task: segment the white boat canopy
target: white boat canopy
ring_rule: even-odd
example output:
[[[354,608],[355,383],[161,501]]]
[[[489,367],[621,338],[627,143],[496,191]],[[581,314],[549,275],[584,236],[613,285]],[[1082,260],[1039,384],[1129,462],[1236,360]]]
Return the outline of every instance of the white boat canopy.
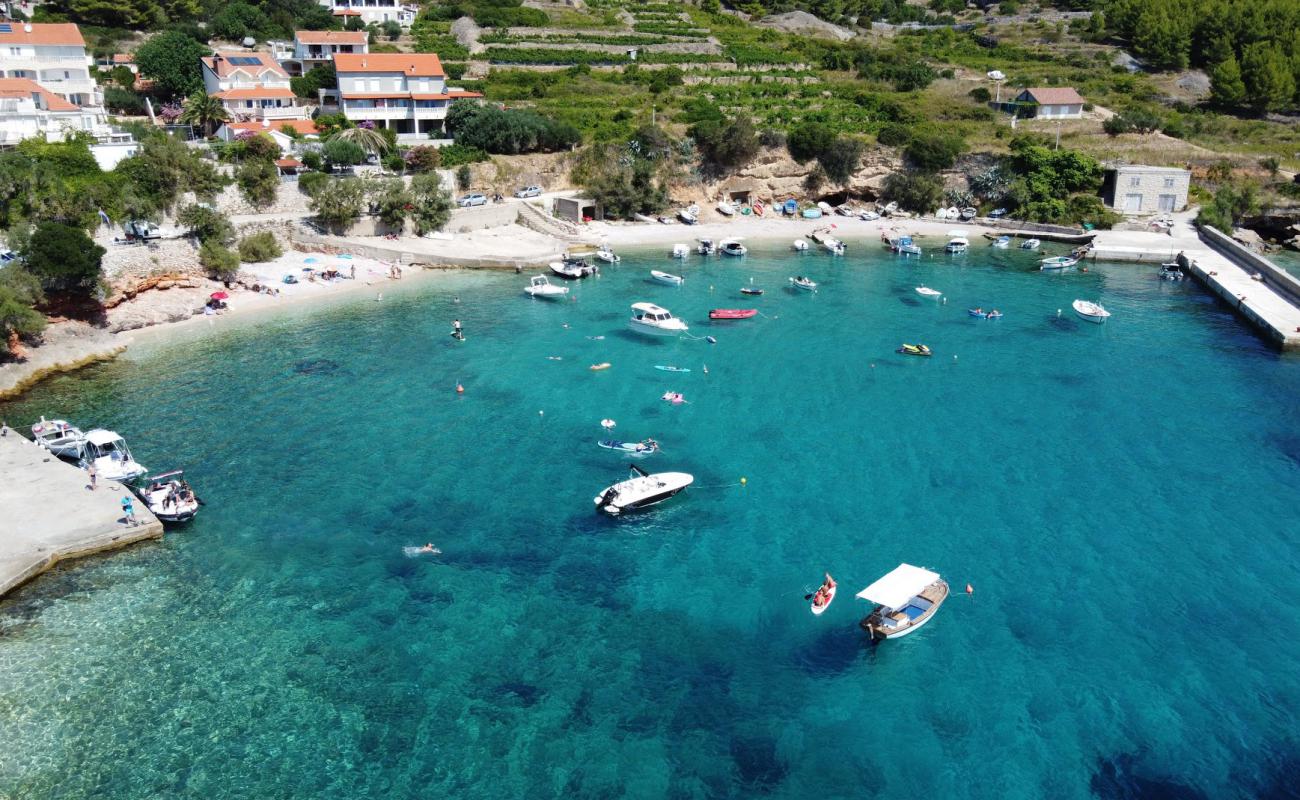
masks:
[[[901,608],[911,599],[940,578],[938,574],[922,568],[904,563],[858,593],[856,597],[893,609]]]
[[[101,446],[114,443],[123,438],[111,430],[97,429],[91,431],[86,434],[86,439],[89,443],[97,446]]]
[[[633,310],[648,314],[670,314],[667,310],[652,303],[640,302],[630,305]]]

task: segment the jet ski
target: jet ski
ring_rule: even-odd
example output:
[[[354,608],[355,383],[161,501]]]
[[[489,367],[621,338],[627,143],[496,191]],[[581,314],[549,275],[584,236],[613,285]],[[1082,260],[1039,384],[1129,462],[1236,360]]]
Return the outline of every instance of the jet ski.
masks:
[[[916,345],[904,343],[896,352],[903,354],[917,356],[923,356],[927,357],[933,355],[929,347],[920,343]]]

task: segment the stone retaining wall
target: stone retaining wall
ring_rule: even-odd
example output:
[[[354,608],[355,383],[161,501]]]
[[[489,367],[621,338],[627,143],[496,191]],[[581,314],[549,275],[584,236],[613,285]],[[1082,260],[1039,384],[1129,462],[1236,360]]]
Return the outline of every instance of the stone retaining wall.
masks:
[[[1201,240],[1230,261],[1252,273],[1257,273],[1263,277],[1263,282],[1294,305],[1300,306],[1300,280],[1263,256],[1249,250],[1225,234],[1210,226],[1199,226],[1198,231]]]

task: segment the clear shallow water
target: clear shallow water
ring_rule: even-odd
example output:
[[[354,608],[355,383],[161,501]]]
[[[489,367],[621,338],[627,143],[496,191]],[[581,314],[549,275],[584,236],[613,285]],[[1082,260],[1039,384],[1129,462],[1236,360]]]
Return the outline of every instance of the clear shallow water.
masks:
[[[157,470],[183,465],[208,504],[195,524],[165,540],[48,574],[0,604],[0,797],[30,797],[972,797],[1290,796],[1300,763],[1300,614],[1295,603],[1300,462],[1300,360],[1271,351],[1197,288],[1158,282],[1149,267],[1117,265],[1056,277],[1029,271],[1033,257],[976,249],[965,258],[897,262],[863,241],[843,260],[757,248],[744,262],[691,259],[681,289],[648,283],[648,268],[677,269],[656,249],[575,287],[577,302],[558,305],[523,298],[524,275],[453,275],[408,292],[206,336],[52,381],[1,412],[12,424],[53,412],[122,431],[141,460]],[[935,568],[975,597],[954,596],[923,633],[872,649],[855,624],[868,608],[851,594],[903,560]],[[645,466],[694,472],[699,487],[643,516],[611,521],[592,513],[591,496],[625,474],[620,459],[595,447],[604,416],[626,437],[656,436],[665,448]],[[659,301],[719,342],[652,340],[624,332],[629,302]],[[828,568],[846,589],[823,617],[812,618],[802,597]],[[1075,320],[1068,305],[1075,297],[1100,299],[1115,316],[1101,328]],[[713,306],[762,308],[752,321],[709,324]],[[823,283],[815,297],[780,288],[796,272]],[[933,359],[894,355],[903,340],[929,343]],[[401,548],[433,540],[443,555],[406,559]],[[914,294],[921,281],[947,293],[947,306]],[[996,323],[966,316],[975,304],[1005,311]],[[756,300],[735,292],[751,276],[769,292]],[[458,315],[470,339],[458,345],[445,334]],[[657,398],[671,388],[690,402],[673,408]],[[653,364],[691,366],[689,375],[659,373]]]

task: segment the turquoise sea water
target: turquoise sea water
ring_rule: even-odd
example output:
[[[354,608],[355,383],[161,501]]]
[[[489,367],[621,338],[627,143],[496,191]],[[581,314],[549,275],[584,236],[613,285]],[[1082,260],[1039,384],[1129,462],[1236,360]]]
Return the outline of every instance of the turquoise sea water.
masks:
[[[903,263],[862,241],[842,260],[757,246],[744,261],[690,259],[681,289],[648,283],[649,268],[677,269],[657,248],[574,287],[575,303],[532,302],[520,293],[527,276],[453,273],[386,296],[137,348],[127,359],[54,380],[0,411],[14,426],[44,412],[117,429],[154,470],[184,466],[207,504],[195,523],[162,541],[49,573],[0,604],[0,798],[229,798],[870,798],[1294,797],[1300,764],[1300,559],[1300,360],[1272,351],[1197,287],[1159,282],[1150,266],[1102,265],[1085,274],[1040,275],[1030,255],[987,251]],[[917,635],[872,647],[856,624],[869,608],[852,594],[903,560],[940,570],[957,592]],[[698,486],[653,511],[616,521],[596,516],[590,498],[626,473],[621,459],[596,447],[605,416],[627,437],[656,436],[665,449],[643,465],[694,472]],[[662,341],[626,332],[629,303],[657,301],[718,341]],[[828,613],[814,619],[804,599],[828,569],[843,587]],[[1069,302],[1097,298],[1115,315],[1105,327],[1077,321]],[[746,322],[708,323],[709,307],[759,307],[764,315]],[[817,295],[794,294],[782,284],[798,272],[822,282]],[[929,343],[932,359],[895,355],[902,341]],[[408,559],[401,548],[429,541],[443,555]],[[969,318],[972,305],[1002,309],[1000,322]],[[945,291],[946,305],[914,294],[920,282]],[[768,292],[755,300],[736,293],[751,277]],[[468,342],[446,336],[453,316],[464,320]],[[669,389],[690,401],[674,408],[658,399]],[[683,376],[653,370],[656,363],[691,367]]]

